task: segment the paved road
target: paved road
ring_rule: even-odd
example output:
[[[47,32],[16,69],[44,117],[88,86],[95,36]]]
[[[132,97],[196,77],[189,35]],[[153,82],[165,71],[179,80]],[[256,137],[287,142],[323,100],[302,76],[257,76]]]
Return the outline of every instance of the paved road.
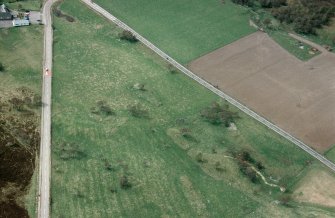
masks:
[[[320,154],[315,151],[304,143],[280,128],[259,115],[247,107],[237,101],[223,92],[196,75],[162,51],[131,28],[111,14],[102,8],[98,5],[94,3],[89,0],[82,0],[84,3],[94,10],[113,22],[120,27],[131,32],[140,41],[145,45],[151,49],[156,53],[182,72],[202,85],[219,96],[225,99],[230,103],[248,115],[252,117],[277,133],[290,141],[311,155],[329,168],[335,173],[335,164],[330,161]]]
[[[50,160],[51,151],[50,147],[51,143],[51,87],[52,79],[51,75],[52,63],[52,44],[53,38],[51,18],[50,12],[51,10],[51,6],[54,2],[54,0],[47,0],[44,5],[43,10],[42,19],[45,26],[44,31],[44,45],[43,68],[42,100],[43,104],[42,108],[41,125],[41,133],[40,156],[39,179],[38,204],[38,218],[49,218],[50,196],[50,172],[51,158]],[[45,70],[47,68],[50,70],[47,74]]]

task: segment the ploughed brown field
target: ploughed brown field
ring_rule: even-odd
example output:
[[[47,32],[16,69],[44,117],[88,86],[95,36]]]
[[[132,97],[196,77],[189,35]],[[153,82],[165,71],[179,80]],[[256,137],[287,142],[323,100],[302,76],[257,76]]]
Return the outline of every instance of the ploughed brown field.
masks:
[[[335,54],[329,52],[325,52],[317,56],[306,62],[301,61],[289,53],[272,40],[266,33],[257,32],[199,58],[190,63],[188,67],[195,73],[228,94],[277,125],[320,152],[323,152],[335,144]]]

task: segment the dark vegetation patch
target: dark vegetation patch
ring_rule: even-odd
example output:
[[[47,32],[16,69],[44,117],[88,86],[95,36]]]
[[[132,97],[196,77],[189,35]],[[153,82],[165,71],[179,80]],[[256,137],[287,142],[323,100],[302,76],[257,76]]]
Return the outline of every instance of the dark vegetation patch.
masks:
[[[69,22],[75,22],[75,18],[67,14],[64,14],[58,7],[54,7],[53,9],[53,13],[56,17],[63,18]]]
[[[123,30],[119,35],[120,39],[128,41],[132,43],[138,42],[138,40],[131,32],[127,30]]]
[[[169,72],[172,74],[176,74],[180,72],[176,67],[171,64],[168,64],[168,68],[167,66]]]
[[[98,115],[107,116],[115,115],[115,111],[110,107],[106,101],[98,101],[95,106],[90,109],[91,113]]]
[[[24,195],[32,177],[35,167],[35,159],[38,152],[38,147],[40,139],[37,114],[35,106],[36,101],[40,101],[33,91],[24,87],[22,87],[14,91],[13,93],[5,94],[0,99],[0,185],[0,189],[4,191],[0,196],[0,214],[4,217],[28,217],[27,211],[15,202],[20,198]]]
[[[5,70],[5,69],[4,65],[0,62],[0,72],[4,72]]]
[[[239,152],[233,151],[231,152],[233,156],[237,161],[239,166],[239,168],[243,175],[247,176],[250,180],[251,182],[255,183],[259,183],[260,181],[255,169],[261,171],[265,169],[264,165],[259,161],[256,161],[251,155],[249,151],[243,150],[237,151]]]
[[[196,161],[200,163],[207,163],[208,161],[208,160],[204,158],[204,156],[202,152],[198,152],[195,158],[196,158]]]
[[[120,187],[123,189],[130,189],[132,186],[132,184],[129,179],[127,175],[123,175],[122,177],[121,175],[120,182]]]
[[[220,104],[216,102],[215,102],[209,107],[208,107],[201,112],[201,116],[206,119],[206,120],[212,124],[216,125],[220,125],[223,124],[227,127],[229,127],[231,123],[233,123],[236,118],[240,118],[239,117],[237,112],[232,112],[229,108],[229,107],[228,103]]]

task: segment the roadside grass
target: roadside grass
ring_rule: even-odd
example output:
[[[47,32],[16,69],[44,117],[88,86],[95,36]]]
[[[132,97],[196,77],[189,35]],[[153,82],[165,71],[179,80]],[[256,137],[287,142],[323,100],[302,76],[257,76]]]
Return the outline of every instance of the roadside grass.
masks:
[[[200,118],[200,112],[214,101],[222,101],[216,96],[182,74],[169,72],[167,64],[141,44],[134,44],[121,41],[117,36],[121,30],[76,1],[66,1],[60,7],[62,11],[74,17],[76,21],[71,23],[63,19],[54,17],[54,47],[52,155],[52,217],[127,217],[190,216],[213,217],[225,216],[230,217],[278,215],[292,216],[305,208],[290,208],[271,203],[281,195],[279,190],[268,187],[262,183],[253,184],[238,171],[237,163],[225,157],[231,155],[229,150],[247,149],[256,160],[262,161],[265,167],[264,173],[266,177],[289,189],[293,185],[294,177],[302,171],[311,158],[293,145],[239,111],[241,118],[236,120],[237,131],[233,131],[221,126],[213,126]],[[91,108],[96,106],[98,101],[104,101],[116,114],[108,116],[91,113]],[[139,104],[149,115],[145,117],[133,117],[128,110],[130,106]],[[133,187],[124,190],[120,185],[120,179],[126,175]],[[213,171],[215,160],[222,161],[226,170],[222,172]],[[197,163],[195,156],[198,152],[202,152],[209,163]],[[182,128],[190,129],[190,136],[186,138],[180,134]],[[138,83],[143,84],[143,89],[136,89]],[[213,147],[218,151],[213,155]],[[237,110],[231,106],[231,110]]]
[[[326,155],[328,159],[334,162],[335,162],[335,145],[333,146],[332,147],[329,151],[327,151],[325,155]]]
[[[141,34],[172,57],[184,64],[205,54],[239,39],[255,31],[253,27],[249,26],[249,13],[247,9],[234,4],[230,0],[226,0],[224,4],[218,0],[209,0],[205,1],[199,0],[181,0],[177,1],[157,0],[140,0],[136,1],[124,0],[104,1],[106,0],[97,0],[96,3],[112,13]]]
[[[4,65],[5,71],[0,73],[0,98],[13,92],[20,87],[26,87],[32,90],[37,94],[41,94],[41,77],[42,49],[43,27],[39,26],[30,26],[28,27],[18,28],[0,29],[0,62]],[[36,170],[31,180],[31,184],[26,191],[26,196],[18,200],[22,201],[30,216],[35,217],[36,201],[36,192],[37,186],[36,182],[38,173],[38,170]],[[39,126],[39,113],[36,122]],[[36,163],[38,163],[38,157],[36,157]]]
[[[9,9],[16,10],[22,10],[35,11],[39,11],[41,8],[42,4],[41,0],[26,0],[24,1],[18,1],[10,3],[5,3],[5,4]]]

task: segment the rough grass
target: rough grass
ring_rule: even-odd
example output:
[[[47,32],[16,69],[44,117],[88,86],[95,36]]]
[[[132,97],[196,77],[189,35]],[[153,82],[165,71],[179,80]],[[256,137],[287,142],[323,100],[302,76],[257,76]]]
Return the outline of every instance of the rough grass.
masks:
[[[43,28],[40,26],[29,26],[29,27],[2,29],[0,31],[0,61],[5,65],[5,71],[0,73],[0,98],[6,99],[11,93],[15,93],[16,89],[23,86],[28,88],[39,94],[41,93],[41,73],[42,65],[41,67],[42,59],[42,32]],[[18,200],[26,207],[31,218],[35,216],[36,198],[36,188],[37,172],[33,176],[31,184],[25,192],[27,195]],[[39,124],[39,115],[35,118],[37,127]]]
[[[54,17],[55,25],[53,97],[52,188],[52,217],[142,217],[181,216],[232,217],[281,215],[292,216],[305,208],[288,208],[272,203],[280,193],[262,184],[254,185],[239,172],[236,163],[223,156],[230,155],[229,150],[247,148],[254,158],[263,162],[266,168],[265,173],[266,177],[272,176],[280,184],[290,188],[295,176],[301,172],[310,157],[290,143],[244,115],[236,121],[237,131],[231,131],[223,127],[211,125],[200,117],[200,112],[214,101],[219,101],[217,97],[180,73],[171,74],[166,64],[139,43],[135,44],[122,41],[118,38],[119,29],[94,13],[77,1],[66,1],[61,6],[61,10],[75,18],[76,22],[70,23]],[[195,161],[194,154],[201,151],[205,158],[216,158],[224,163],[227,170],[227,177],[216,172],[212,177],[213,167],[210,163],[203,165]],[[116,115],[106,116],[92,114],[90,109],[103,99],[114,111]],[[138,104],[149,113],[147,117],[133,117],[128,110],[129,106]],[[119,184],[120,178],[126,175],[133,186],[127,189],[122,189]],[[181,128],[190,128],[190,137],[185,137],[179,133]],[[134,89],[134,84],[144,84],[145,90]],[[218,154],[212,157],[212,147],[217,148]]]
[[[154,44],[177,60],[183,63],[187,63],[194,59],[241,38],[255,31],[255,28],[249,26],[249,12],[244,8],[230,2],[230,0],[226,0],[224,5],[220,0],[181,0],[177,1],[159,0],[139,0],[135,1],[127,0],[115,0],[111,1],[101,0],[95,2],[112,13],[141,34]]]
[[[303,179],[297,184],[298,186],[294,192],[294,197],[299,201],[307,203],[321,205],[325,207],[333,208],[333,211],[335,211],[335,191],[333,188],[335,184],[335,178],[334,173],[325,168],[320,166],[319,168],[315,168],[309,171]]]
[[[302,42],[299,44],[298,40],[295,39],[289,36],[286,32],[280,31],[270,31],[269,34],[277,43],[289,52],[301,60],[306,61],[312,58],[321,53],[320,51],[309,53],[311,51],[312,47]],[[304,48],[300,48],[300,45],[304,46],[302,47]]]

